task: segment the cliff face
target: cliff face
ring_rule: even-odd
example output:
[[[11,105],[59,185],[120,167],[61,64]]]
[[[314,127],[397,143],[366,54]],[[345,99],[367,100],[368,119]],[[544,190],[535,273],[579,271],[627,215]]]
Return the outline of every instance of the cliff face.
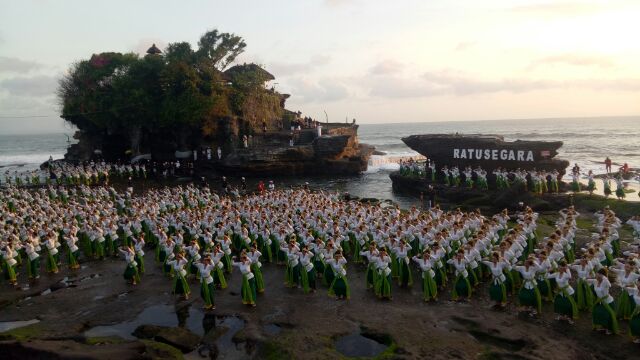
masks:
[[[213,172],[224,174],[233,174],[250,176],[255,175],[350,174],[357,174],[366,170],[369,158],[375,148],[364,144],[359,144],[357,140],[357,127],[346,127],[327,130],[328,135],[317,137],[315,131],[303,131],[299,133],[296,144],[291,146],[281,140],[289,139],[282,134],[255,138],[260,145],[237,149],[220,160],[202,160],[198,162],[199,173],[206,175]]]

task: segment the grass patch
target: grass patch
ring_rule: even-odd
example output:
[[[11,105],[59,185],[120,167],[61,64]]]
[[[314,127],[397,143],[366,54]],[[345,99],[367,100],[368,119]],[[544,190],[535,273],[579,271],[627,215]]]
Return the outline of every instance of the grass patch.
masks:
[[[293,359],[292,355],[291,355],[287,349],[283,347],[279,344],[275,342],[267,342],[262,345],[260,352],[259,358],[269,360],[280,360]]]
[[[170,345],[150,340],[140,340],[145,344],[146,348],[146,353],[153,359],[168,359],[183,360],[184,356],[180,350]]]
[[[16,340],[21,341],[30,339],[38,337],[42,333],[42,328],[41,324],[33,324],[31,325],[17,328],[4,332],[0,333],[0,341],[5,340]]]
[[[590,230],[591,230],[594,224],[594,223],[592,220],[580,217],[576,218],[576,224],[579,229]]]
[[[595,195],[591,196],[584,194],[576,194],[574,197],[574,203],[578,211],[583,212],[585,210],[592,212],[602,210],[605,206],[609,206],[621,220],[625,220],[635,215],[640,215],[640,203],[636,202],[622,201],[612,198],[607,199],[601,196]]]
[[[91,345],[112,344],[120,344],[125,343],[128,341],[124,339],[116,336],[110,336],[108,337],[90,337],[85,339],[84,344]]]

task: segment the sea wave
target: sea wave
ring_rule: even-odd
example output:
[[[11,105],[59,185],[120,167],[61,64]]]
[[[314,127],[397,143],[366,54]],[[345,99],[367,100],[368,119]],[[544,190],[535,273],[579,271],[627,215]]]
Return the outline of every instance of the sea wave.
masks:
[[[20,154],[4,155],[0,155],[0,168],[7,170],[12,170],[18,168],[21,170],[27,170],[34,169],[38,168],[41,164],[48,160],[51,155],[55,159],[59,159],[64,157],[64,153],[35,153],[33,154]]]

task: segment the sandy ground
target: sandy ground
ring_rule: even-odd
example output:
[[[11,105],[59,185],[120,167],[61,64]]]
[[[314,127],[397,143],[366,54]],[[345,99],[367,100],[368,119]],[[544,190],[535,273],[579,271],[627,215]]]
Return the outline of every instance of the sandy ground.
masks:
[[[393,301],[380,301],[364,287],[364,266],[349,264],[348,275],[352,295],[350,301],[338,301],[327,296],[325,287],[320,286],[317,293],[305,295],[301,289],[289,289],[284,286],[284,267],[267,264],[263,267],[267,289],[265,294],[259,296],[256,309],[242,305],[239,293],[241,277],[237,271],[229,280],[229,288],[217,293],[215,316],[235,315],[246,321],[244,329],[233,334],[233,340],[238,343],[238,349],[227,349],[219,340],[225,329],[214,331],[202,339],[204,343],[218,344],[219,348],[202,354],[212,358],[258,358],[337,359],[344,358],[335,348],[335,341],[338,337],[356,332],[361,328],[379,338],[387,336],[392,347],[380,357],[392,359],[477,359],[625,359],[640,358],[638,345],[633,344],[627,335],[608,336],[591,330],[590,314],[582,313],[575,326],[555,321],[552,304],[545,304],[541,318],[533,318],[519,312],[513,303],[503,310],[495,310],[488,299],[487,283],[479,285],[470,302],[455,303],[450,301],[449,288],[441,292],[437,302],[428,304],[421,301],[420,283],[416,283],[412,289],[393,288]],[[171,353],[153,355],[140,341],[95,345],[82,334],[95,326],[119,323],[133,319],[146,308],[159,304],[169,304],[179,310],[188,307],[198,310],[202,306],[198,284],[192,281],[192,297],[186,301],[171,296],[171,281],[161,273],[153,258],[153,251],[149,250],[146,257],[147,272],[138,286],[127,285],[122,277],[125,263],[119,259],[84,262],[82,268],[74,272],[65,269],[56,275],[45,275],[28,289],[16,290],[5,284],[0,285],[0,322],[39,319],[39,323],[22,329],[21,334],[1,337],[9,340],[0,343],[2,358],[35,357],[36,351],[47,351],[45,358],[50,358],[57,354],[65,358],[112,358],[173,357]],[[579,231],[579,242],[588,238],[590,217],[582,217],[587,225]],[[276,324],[279,333],[270,332],[268,324]],[[196,354],[188,354],[189,359],[203,358]],[[628,232],[623,231],[623,240],[630,240]],[[542,224],[540,231],[549,231],[550,227]],[[44,295],[37,295],[48,289],[56,290]],[[66,286],[60,283],[67,276]],[[626,332],[626,323],[620,327]]]

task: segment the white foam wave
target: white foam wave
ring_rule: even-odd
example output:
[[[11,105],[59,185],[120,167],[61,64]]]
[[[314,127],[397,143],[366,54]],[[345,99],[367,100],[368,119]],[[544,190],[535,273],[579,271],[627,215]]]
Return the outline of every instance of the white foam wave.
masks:
[[[368,164],[368,168],[366,173],[374,173],[380,171],[394,171],[400,169],[400,161],[405,161],[411,159],[417,160],[424,159],[424,157],[413,152],[402,152],[400,153],[393,153],[385,155],[372,155],[369,160]]]
[[[36,153],[34,154],[26,154],[4,155],[0,155],[0,167],[4,170],[19,170],[17,171],[26,170],[37,169],[41,164],[48,160],[51,155],[55,159],[59,159],[64,157],[64,153]]]

